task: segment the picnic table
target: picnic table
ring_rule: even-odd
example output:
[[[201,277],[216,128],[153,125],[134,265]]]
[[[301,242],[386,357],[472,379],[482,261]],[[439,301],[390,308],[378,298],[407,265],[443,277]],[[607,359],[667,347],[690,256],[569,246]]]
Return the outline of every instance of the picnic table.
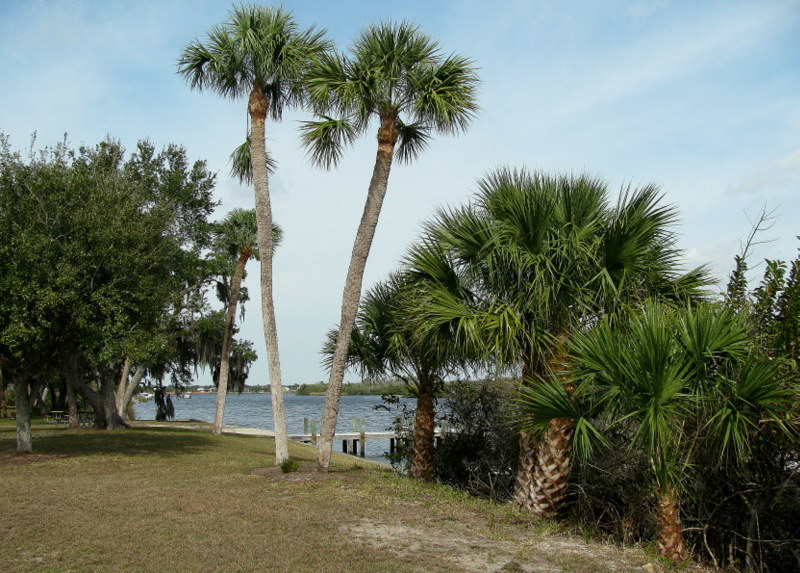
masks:
[[[45,415],[45,422],[58,425],[65,424],[69,424],[69,412],[57,410],[53,410]],[[79,411],[78,414],[80,427],[84,428],[91,427],[94,423],[94,411]]]

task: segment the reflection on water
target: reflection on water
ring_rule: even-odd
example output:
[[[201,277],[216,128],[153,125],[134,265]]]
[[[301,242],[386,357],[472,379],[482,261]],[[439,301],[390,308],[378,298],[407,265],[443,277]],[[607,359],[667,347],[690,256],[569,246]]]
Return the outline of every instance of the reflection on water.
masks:
[[[366,432],[377,432],[384,431],[391,426],[396,413],[373,407],[381,404],[381,396],[341,396],[337,432],[353,432],[352,418],[366,418]],[[271,394],[246,394],[228,394],[226,402],[225,423],[242,426],[267,429],[273,429]],[[304,429],[304,418],[317,421],[317,432],[319,432],[325,396],[298,396],[287,392],[284,396],[287,423],[288,434],[302,434]],[[173,397],[176,419],[186,418],[213,422],[216,394],[194,394],[189,398]],[[389,450],[389,440],[383,439],[367,440],[367,458],[379,461],[386,461],[382,454]],[[137,420],[155,420],[155,403],[151,401],[134,405]],[[415,404],[415,398],[401,398],[412,409]],[[341,452],[341,443],[334,443],[334,449]]]

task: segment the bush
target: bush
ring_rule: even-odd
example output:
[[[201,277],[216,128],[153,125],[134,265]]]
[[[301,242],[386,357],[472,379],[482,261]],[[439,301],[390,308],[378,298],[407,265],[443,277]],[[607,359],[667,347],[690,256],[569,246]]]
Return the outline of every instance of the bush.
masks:
[[[283,473],[288,473],[295,472],[299,470],[300,466],[299,462],[289,459],[280,464],[280,468]]]
[[[443,430],[443,435],[436,441],[435,456],[435,479],[461,488],[474,495],[505,501],[512,498],[518,454],[518,432],[513,423],[513,402],[518,382],[511,380],[451,381],[445,388],[445,398],[440,401],[436,413],[437,426]],[[414,410],[395,395],[382,395],[383,404],[375,407],[397,412],[393,424],[387,429],[395,431],[398,436],[395,451],[385,455],[393,468],[402,473],[407,473],[412,462],[414,431]]]
[[[519,452],[518,432],[513,420],[513,399],[517,391],[518,381],[509,379],[487,380],[477,381],[454,381],[447,386],[447,396],[440,410],[440,426],[446,429],[436,450],[436,472],[438,479],[464,489],[472,494],[502,501],[510,500],[513,494],[514,482]]]

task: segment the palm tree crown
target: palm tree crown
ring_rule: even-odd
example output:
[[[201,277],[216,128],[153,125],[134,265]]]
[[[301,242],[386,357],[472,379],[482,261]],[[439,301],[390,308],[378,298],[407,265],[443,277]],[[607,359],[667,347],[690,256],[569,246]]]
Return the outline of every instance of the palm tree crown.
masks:
[[[355,42],[349,55],[327,53],[321,56],[309,71],[307,78],[308,97],[322,119],[305,123],[303,127],[303,141],[315,163],[329,168],[338,162],[346,144],[350,144],[367,130],[371,120],[377,118],[381,124],[379,135],[397,144],[398,160],[411,161],[426,147],[432,130],[447,134],[456,134],[468,126],[478,109],[475,99],[478,82],[476,70],[469,59],[457,55],[443,56],[438,45],[415,26],[404,22],[399,24],[385,23],[368,27]]]
[[[303,99],[302,78],[310,61],[331,46],[324,38],[324,31],[312,27],[301,31],[290,13],[280,7],[238,6],[233,9],[227,21],[212,28],[205,43],[196,39],[185,48],[179,60],[179,73],[185,77],[193,89],[214,91],[225,97],[237,99],[250,93],[253,88],[259,88],[269,100],[268,115],[272,120],[280,120],[285,107],[301,104]]]
[[[624,312],[625,305],[655,295],[665,298],[693,297],[706,281],[703,268],[681,275],[674,270],[675,238],[669,228],[675,217],[674,209],[659,205],[660,195],[655,185],[623,192],[616,207],[609,206],[607,184],[589,176],[551,176],[519,170],[500,169],[481,181],[475,202],[461,209],[442,210],[427,227],[422,243],[411,250],[405,262],[429,289],[416,316],[421,334],[448,328],[456,345],[462,348],[482,348],[487,359],[509,367],[522,366],[523,384],[533,384],[536,377],[563,370],[565,347],[572,332],[594,323],[604,316]],[[548,434],[537,442],[525,431],[521,436],[516,502],[543,515],[554,515],[565,498],[569,468],[569,443],[574,419],[566,415],[552,423]],[[570,381],[563,379],[569,393]]]
[[[195,40],[185,48],[179,60],[179,71],[195,89],[201,90],[210,89],[226,97],[236,99],[249,93],[248,110],[250,120],[249,153],[234,157],[234,168],[243,168],[236,175],[246,179],[251,175],[254,188],[259,250],[261,257],[261,298],[265,341],[267,350],[276,438],[276,466],[289,459],[272,284],[272,257],[264,255],[272,252],[272,213],[269,193],[268,172],[270,161],[266,150],[265,125],[267,116],[279,121],[285,107],[302,103],[304,94],[302,87],[304,72],[313,60],[331,46],[323,37],[324,32],[312,29],[300,30],[290,14],[281,8],[250,6],[234,7],[225,23],[212,28],[205,43]]]
[[[354,44],[349,57],[336,54],[323,55],[312,65],[306,80],[309,99],[322,119],[304,123],[302,139],[313,161],[327,168],[337,163],[345,147],[366,130],[372,118],[378,119],[378,148],[363,213],[356,235],[344,289],[339,334],[332,362],[323,416],[318,465],[322,469],[328,469],[351,330],[355,321],[366,263],[387,189],[390,172],[395,155],[402,161],[410,161],[424,149],[432,130],[453,134],[467,127],[477,108],[475,98],[478,79],[470,61],[459,56],[442,57],[436,43],[408,23],[387,23],[367,28]]]

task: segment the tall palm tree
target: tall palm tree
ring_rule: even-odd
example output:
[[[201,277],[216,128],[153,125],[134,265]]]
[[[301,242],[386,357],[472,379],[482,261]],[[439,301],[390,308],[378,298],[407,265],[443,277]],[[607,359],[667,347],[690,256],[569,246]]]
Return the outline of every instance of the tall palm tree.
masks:
[[[402,380],[417,399],[415,411],[414,442],[410,473],[414,478],[431,479],[434,473],[435,394],[447,375],[464,362],[462,355],[454,352],[448,336],[430,337],[420,341],[416,336],[409,315],[417,303],[414,298],[420,293],[413,276],[406,274],[393,274],[389,278],[370,289],[365,296],[352,331],[346,366],[359,368],[362,373],[371,376],[391,375]],[[326,354],[326,364],[330,367],[339,332],[331,331],[323,352]]]
[[[252,165],[258,233],[258,248],[260,253],[272,253],[272,216],[268,184],[265,124],[268,116],[274,120],[281,120],[283,109],[303,103],[303,77],[311,61],[330,48],[329,42],[323,38],[324,32],[309,28],[302,31],[289,13],[280,8],[252,6],[233,7],[227,21],[212,28],[205,42],[195,40],[185,47],[179,61],[179,71],[195,89],[202,90],[209,89],[234,100],[248,95]],[[276,439],[276,465],[288,460],[288,445],[272,287],[272,256],[263,256],[261,260],[261,297],[265,340],[267,349]]]
[[[752,354],[745,322],[730,312],[704,305],[692,310],[676,310],[657,305],[650,305],[621,324],[605,320],[595,327],[575,334],[570,343],[572,362],[571,373],[578,387],[571,400],[560,382],[551,378],[524,389],[520,402],[525,422],[532,432],[540,432],[554,419],[565,417],[573,421],[576,429],[572,437],[578,456],[586,459],[595,443],[607,443],[602,430],[613,427],[629,436],[628,448],[642,451],[649,460],[656,486],[659,552],[667,558],[682,560],[687,556],[680,516],[679,500],[681,485],[697,451],[703,448],[712,451],[706,458],[741,463],[749,454],[751,446],[766,425],[791,433],[780,413],[792,396],[781,382],[777,365]]]
[[[244,277],[246,264],[252,258],[258,258],[256,210],[234,209],[226,217],[220,225],[215,246],[220,255],[225,259],[234,263],[226,305],[226,318],[221,351],[213,432],[217,435],[222,433],[225,403],[229,382],[230,363],[236,313],[240,296],[241,282]],[[282,229],[273,223],[273,249],[278,246],[282,238]]]
[[[349,55],[327,54],[321,57],[309,72],[307,79],[308,94],[321,119],[303,124],[303,140],[314,162],[328,169],[338,162],[345,148],[368,129],[373,119],[377,120],[378,149],[364,209],[355,240],[344,289],[338,338],[332,362],[324,409],[318,455],[318,468],[328,470],[350,337],[357,312],[365,266],[387,188],[389,175],[395,154],[401,162],[410,162],[424,150],[433,132],[457,134],[467,128],[477,109],[476,99],[477,73],[470,60],[457,55],[443,56],[437,43],[408,23],[384,23],[367,27],[353,45]]]
[[[464,348],[483,346],[486,357],[508,367],[522,368],[522,385],[529,385],[549,372],[561,377],[568,391],[573,387],[562,372],[566,344],[573,330],[623,308],[623,303],[643,298],[648,293],[672,298],[694,293],[705,281],[702,269],[679,276],[674,270],[675,255],[674,238],[669,228],[675,217],[673,209],[659,205],[659,192],[654,186],[623,192],[616,207],[609,206],[607,184],[587,176],[558,176],[501,169],[482,180],[474,203],[464,208],[440,211],[436,219],[427,226],[424,243],[440,245],[442,256],[430,257],[430,249],[413,249],[406,262],[413,271],[426,278],[431,292],[418,315],[421,331],[449,327],[455,344]],[[553,419],[547,432],[537,436],[522,431],[515,492],[515,503],[545,517],[555,515],[565,497],[570,466],[570,437],[574,427],[570,418]]]

